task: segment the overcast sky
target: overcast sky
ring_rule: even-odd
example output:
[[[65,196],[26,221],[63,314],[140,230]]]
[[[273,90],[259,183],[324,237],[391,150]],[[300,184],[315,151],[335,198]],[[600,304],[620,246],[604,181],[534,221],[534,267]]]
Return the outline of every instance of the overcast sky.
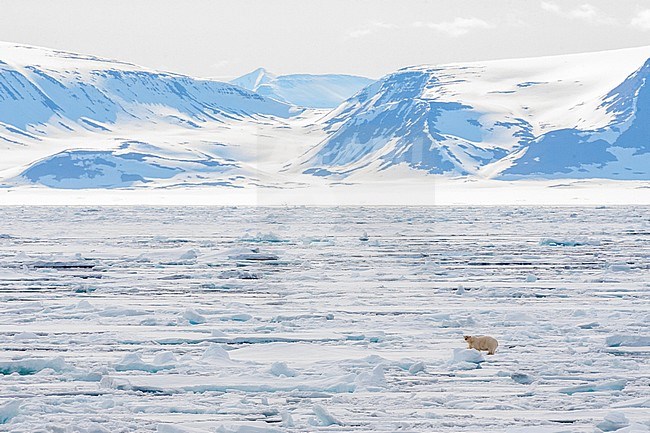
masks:
[[[404,66],[502,58],[525,57],[650,45],[650,0],[311,0],[0,0],[0,40],[50,47],[128,61],[150,67],[204,77],[232,78],[261,66],[277,73],[350,73],[376,78]]]

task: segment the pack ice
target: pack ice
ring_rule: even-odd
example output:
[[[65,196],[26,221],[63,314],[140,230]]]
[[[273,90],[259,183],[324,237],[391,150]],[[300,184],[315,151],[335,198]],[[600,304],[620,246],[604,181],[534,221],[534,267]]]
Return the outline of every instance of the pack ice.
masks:
[[[649,207],[583,207],[294,208],[0,207],[0,420],[0,430],[12,432],[326,432],[650,432],[650,350]],[[468,349],[462,335],[492,335],[500,341],[498,352],[490,356]]]

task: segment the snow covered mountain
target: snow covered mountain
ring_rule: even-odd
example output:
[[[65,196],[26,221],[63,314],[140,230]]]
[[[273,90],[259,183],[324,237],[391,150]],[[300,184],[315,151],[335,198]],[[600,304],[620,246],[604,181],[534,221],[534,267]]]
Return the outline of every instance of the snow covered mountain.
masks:
[[[590,178],[650,180],[650,91],[646,85],[650,71],[650,47],[564,56],[404,68],[356,91],[369,80],[346,76],[274,76],[261,69],[236,80],[234,84],[157,71],[122,62],[22,45],[0,43],[0,188],[31,186],[77,189],[213,187],[290,189],[350,182],[414,179],[427,184],[430,174],[488,179],[523,179]],[[300,107],[326,105],[345,96],[349,98],[332,110]]]
[[[316,75],[304,74],[296,74],[277,76],[264,69],[260,68],[250,73],[231,81],[235,85],[257,92],[261,95],[298,106],[313,108],[334,108],[366,86],[374,81],[367,78],[357,76],[337,74]]]
[[[386,76],[342,104],[326,118],[325,127],[330,136],[305,156],[301,165],[307,173],[323,176],[347,176],[353,173],[371,173],[403,165],[435,174],[445,173],[506,178],[537,177],[600,177],[624,179],[650,179],[650,166],[646,146],[650,137],[646,81],[650,48],[529,59],[506,60],[432,67],[424,66],[407,68]]]
[[[547,132],[529,143],[526,152],[517,158],[512,166],[503,171],[502,177],[511,178],[520,178],[533,175],[578,178],[599,177],[625,179],[650,179],[650,89],[646,86],[650,73],[650,59],[645,64],[604,97],[596,112],[608,113],[610,121],[605,125],[594,125],[584,129],[576,127]]]
[[[108,128],[119,120],[129,121],[136,120],[162,121],[174,123],[180,122],[190,126],[197,122],[261,114],[289,117],[290,106],[233,85],[216,81],[200,80],[181,75],[154,71],[131,64],[34,47],[1,43],[0,48],[0,122],[25,130],[26,125],[50,124],[59,127],[75,129],[79,127],[97,129]]]
[[[220,178],[223,172],[233,172],[239,165],[227,158],[221,158],[208,148],[216,146],[187,145],[188,139],[167,139],[156,145],[149,142],[156,130],[175,129],[181,134],[213,125],[241,121],[258,121],[263,118],[287,118],[300,112],[293,107],[231,84],[151,70],[127,63],[29,46],[1,43],[0,51],[0,170],[18,166],[17,179],[62,188],[108,188],[129,186],[136,182],[145,183],[178,177],[185,172],[193,176],[215,175]],[[226,179],[211,179],[218,184],[230,184]],[[58,137],[66,143],[55,143]]]

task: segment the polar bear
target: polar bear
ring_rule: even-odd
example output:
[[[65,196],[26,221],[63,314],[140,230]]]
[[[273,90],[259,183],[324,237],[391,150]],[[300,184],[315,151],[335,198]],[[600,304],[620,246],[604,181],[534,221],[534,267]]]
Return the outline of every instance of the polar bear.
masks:
[[[469,349],[475,349],[479,351],[487,351],[489,355],[493,355],[498,347],[498,343],[496,339],[492,337],[488,336],[464,336],[464,340],[468,343]]]

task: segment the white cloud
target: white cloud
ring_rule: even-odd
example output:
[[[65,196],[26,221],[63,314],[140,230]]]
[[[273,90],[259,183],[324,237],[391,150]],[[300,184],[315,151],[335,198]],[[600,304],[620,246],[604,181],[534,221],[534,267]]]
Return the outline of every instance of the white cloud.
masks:
[[[650,9],[639,11],[636,15],[631,21],[631,26],[643,30],[650,30]]]
[[[451,21],[436,23],[430,23],[417,22],[413,23],[413,27],[427,27],[446,34],[452,37],[458,37],[466,34],[473,30],[480,29],[490,29],[494,27],[493,25],[483,20],[473,17],[467,18],[458,17]]]
[[[542,1],[541,4],[542,9],[546,10],[547,11],[557,13],[561,13],[561,8],[557,4],[550,2],[546,1]]]
[[[380,22],[372,22],[367,26],[363,28],[353,30],[348,33],[349,38],[356,38],[363,37],[382,30],[391,29],[395,29],[399,27],[395,24]]]
[[[586,3],[571,9],[563,9],[556,3],[548,1],[541,1],[540,5],[543,10],[553,13],[566,18],[583,20],[595,24],[616,24],[616,20],[603,12],[592,4]]]
[[[568,12],[572,17],[589,21],[597,20],[601,18],[600,14],[597,8],[590,4],[583,4],[578,7]]]

